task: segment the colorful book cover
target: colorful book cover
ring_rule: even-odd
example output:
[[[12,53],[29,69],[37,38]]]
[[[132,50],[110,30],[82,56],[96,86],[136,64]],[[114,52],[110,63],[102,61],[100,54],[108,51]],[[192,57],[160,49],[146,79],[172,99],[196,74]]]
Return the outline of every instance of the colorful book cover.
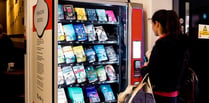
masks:
[[[82,88],[78,87],[68,87],[68,93],[70,98],[72,102],[73,103],[85,103],[84,97],[83,94]]]
[[[96,60],[96,55],[95,51],[91,48],[89,48],[85,50],[85,53],[87,57],[89,63],[95,62]]]
[[[58,85],[60,85],[64,84],[64,79],[61,67],[59,65],[58,68]]]
[[[94,50],[95,50],[99,63],[100,61],[104,61],[108,60],[107,55],[105,49],[103,45],[94,45]]]
[[[76,56],[76,59],[78,63],[83,62],[87,61],[86,60],[86,57],[84,51],[83,46],[79,45],[81,46],[75,46],[73,47],[73,51]]]
[[[64,19],[64,16],[63,5],[59,4],[58,5],[58,19]]]
[[[105,70],[110,81],[113,80],[117,79],[116,78],[116,73],[112,65],[106,65],[105,68]]]
[[[105,11],[105,9],[96,9],[96,11],[98,18],[99,21],[107,21],[107,17]]]
[[[72,46],[63,46],[62,48],[65,58],[65,62],[68,63],[74,63],[76,60],[75,56],[73,52]]]
[[[107,78],[104,66],[102,65],[98,65],[100,66],[96,66],[95,68],[97,75],[99,79],[99,81],[105,81]]]
[[[87,20],[86,11],[85,13],[85,8],[83,8],[75,7],[75,11],[77,14],[77,20],[81,20],[86,21]]]
[[[108,84],[102,84],[104,85],[100,85],[100,88],[105,98],[105,101],[110,101],[115,100],[115,97],[112,90],[111,86]]]
[[[116,53],[113,47],[114,46],[105,46],[105,48],[109,61],[117,61],[118,60],[117,57]]]
[[[95,27],[96,31],[95,31],[97,35],[99,41],[104,41],[108,40],[107,34],[106,33],[103,27],[104,26],[97,26]]]
[[[67,20],[75,20],[76,19],[75,14],[74,8],[73,5],[69,4],[65,4],[64,6],[63,4],[63,8],[66,21]]]
[[[89,83],[92,83],[98,80],[96,72],[93,67],[94,66],[87,66],[85,70],[88,78]]]
[[[64,63],[65,62],[64,57],[64,53],[63,53],[61,45],[58,45],[58,65],[60,63]]]
[[[100,99],[97,91],[95,87],[96,86],[89,86],[91,87],[87,87],[85,88],[87,96],[89,100],[89,103],[95,103],[96,101],[96,103],[100,102]]]
[[[87,36],[86,31],[84,24],[74,24],[73,26],[76,34],[77,36],[77,40],[79,41],[83,41],[87,40]]]
[[[64,88],[58,88],[58,103],[68,103],[67,100],[67,98]]]
[[[58,41],[64,41],[65,39],[64,31],[63,28],[62,23],[58,23]]]
[[[76,35],[74,29],[73,24],[65,24],[64,26],[63,24],[64,32],[66,37],[66,41],[72,41],[76,40]]]
[[[75,74],[77,79],[77,83],[81,83],[86,81],[86,73],[83,65],[75,65],[77,66],[73,66],[73,70]]]
[[[96,39],[96,34],[95,29],[93,24],[87,24],[89,25],[85,25],[86,29],[86,32],[88,36],[88,41],[95,41]]]
[[[64,66],[66,67],[62,67],[62,70],[63,74],[66,84],[67,85],[75,83],[76,79],[73,71],[71,66]]]
[[[96,9],[94,9],[86,8],[86,13],[89,21],[97,21],[97,18]]]
[[[105,10],[105,14],[106,13],[108,17],[108,21],[111,22],[117,22],[116,18],[114,14],[113,10]]]

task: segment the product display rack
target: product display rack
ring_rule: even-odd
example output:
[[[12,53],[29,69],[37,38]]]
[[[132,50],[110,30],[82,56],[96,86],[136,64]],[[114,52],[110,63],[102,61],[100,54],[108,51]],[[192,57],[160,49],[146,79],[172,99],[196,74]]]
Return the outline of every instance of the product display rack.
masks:
[[[75,7],[89,8],[96,9],[104,9],[113,10],[115,14],[117,21],[118,22],[100,21],[93,21],[85,20],[87,21],[79,20],[73,20],[57,19],[57,23],[61,23],[62,25],[69,24],[76,24],[81,23],[86,25],[87,24],[92,24],[95,26],[102,26],[107,34],[108,40],[104,41],[98,41],[98,39],[94,41],[87,41],[89,40],[81,41],[76,41],[78,40],[72,41],[59,41],[58,40],[57,45],[66,46],[81,46],[85,49],[89,47],[92,47],[96,45],[103,45],[104,47],[108,46],[112,46],[114,49],[117,55],[117,61],[108,61],[110,60],[102,61],[98,61],[98,59],[94,62],[93,63],[89,63],[87,59],[85,62],[77,63],[78,62],[70,63],[60,63],[59,62],[58,67],[72,66],[71,67],[79,65],[83,65],[84,67],[89,66],[93,66],[93,67],[101,65],[105,66],[106,65],[111,65],[113,66],[116,73],[116,78],[115,80],[111,80],[99,81],[99,80],[92,83],[89,83],[88,79],[84,82],[80,83],[76,83],[78,82],[72,84],[66,85],[66,83],[59,85],[58,84],[58,88],[64,88],[68,103],[72,102],[71,101],[69,94],[67,90],[68,87],[78,87],[82,88],[85,101],[85,103],[89,103],[89,100],[84,89],[89,86],[95,86],[100,98],[100,102],[103,103],[116,103],[117,101],[117,96],[118,94],[121,90],[121,85],[122,77],[121,72],[123,72],[122,69],[123,68],[127,69],[127,47],[124,46],[124,38],[127,38],[127,6],[125,5],[108,4],[89,2],[76,1],[66,0],[59,0],[59,2],[58,3],[62,5],[69,4],[73,5]],[[107,84],[111,86],[115,99],[116,100],[113,100],[105,101],[104,96],[101,91],[99,87],[99,86],[103,84]]]

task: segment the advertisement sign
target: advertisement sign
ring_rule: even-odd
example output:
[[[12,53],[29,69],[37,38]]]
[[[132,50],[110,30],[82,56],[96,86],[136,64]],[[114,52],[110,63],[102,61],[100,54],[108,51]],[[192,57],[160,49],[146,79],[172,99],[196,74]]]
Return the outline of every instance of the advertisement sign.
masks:
[[[35,6],[33,8],[33,36],[32,36],[34,41],[33,44],[33,66],[32,75],[33,88],[32,92],[33,96],[32,97],[33,103],[52,103],[52,97],[53,93],[52,82],[52,64],[53,60],[52,51],[53,50],[52,43],[52,4],[52,0],[37,0],[37,2]]]
[[[203,24],[199,24],[198,29],[198,38],[201,39],[209,39],[209,25]]]

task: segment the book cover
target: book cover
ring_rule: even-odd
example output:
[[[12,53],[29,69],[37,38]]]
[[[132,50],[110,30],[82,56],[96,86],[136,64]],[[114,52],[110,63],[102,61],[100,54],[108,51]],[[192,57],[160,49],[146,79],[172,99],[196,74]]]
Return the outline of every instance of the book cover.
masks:
[[[115,15],[113,11],[114,10],[105,10],[106,15],[107,13],[108,21],[111,22],[117,22]]]
[[[107,78],[104,66],[102,65],[98,65],[100,66],[96,66],[95,68],[97,75],[99,79],[99,81],[105,81]]]
[[[87,96],[89,100],[89,103],[95,103],[96,101],[96,103],[100,102],[100,99],[97,91],[95,87],[96,86],[90,86],[85,88]]]
[[[96,9],[94,9],[86,8],[86,13],[89,21],[97,21],[97,18]]]
[[[95,51],[99,62],[108,60],[107,55],[105,49],[103,45],[94,45],[94,49]]]
[[[67,98],[64,88],[58,88],[58,103],[68,103],[67,100]]]
[[[63,53],[61,45],[58,45],[58,65],[60,63],[64,63],[65,62],[64,57],[64,53]]]
[[[83,62],[87,61],[86,60],[86,57],[84,51],[83,46],[79,45],[81,46],[73,46],[73,51],[76,56],[76,59],[78,63]]]
[[[60,85],[64,84],[64,79],[62,71],[60,66],[58,66],[58,85]]]
[[[85,8],[75,7],[75,11],[77,14],[77,20],[81,20],[86,21],[87,19]]]
[[[77,36],[77,40],[79,41],[83,41],[87,40],[87,36],[86,31],[84,24],[74,24],[73,26],[76,34]]]
[[[87,57],[88,62],[91,63],[96,61],[96,55],[95,51],[91,48],[87,48],[85,51],[85,53]]]
[[[105,68],[106,73],[110,81],[112,80],[116,80],[116,74],[115,70],[112,65],[106,65]]]
[[[109,61],[117,61],[118,60],[117,57],[116,53],[113,47],[114,46],[105,46],[105,48]]]
[[[65,24],[64,26],[63,24],[64,32],[66,37],[66,41],[72,41],[76,40],[76,35],[74,29],[73,24]]]
[[[72,84],[75,83],[76,79],[73,71],[71,66],[66,66],[62,67],[62,70],[65,81],[66,85]]]
[[[77,83],[81,83],[86,81],[86,73],[83,65],[75,65],[77,66],[73,66],[73,70],[75,74],[77,79]]]
[[[58,41],[64,41],[65,39],[64,31],[63,28],[62,23],[58,23]]]
[[[107,17],[105,11],[105,9],[96,9],[96,13],[98,17],[98,21],[107,21]]]
[[[93,67],[94,66],[87,66],[85,70],[88,78],[89,83],[92,83],[98,80],[96,72]]]
[[[64,19],[64,15],[63,6],[62,4],[58,4],[58,19]]]
[[[100,88],[105,98],[106,103],[108,101],[116,100],[115,99],[115,97],[112,90],[111,86],[108,84],[102,84],[104,85],[100,85]]]
[[[83,93],[82,88],[78,87],[68,87],[68,93],[70,98],[72,102],[73,103],[85,103]]]
[[[86,29],[86,32],[88,36],[88,41],[95,41],[96,39],[96,34],[95,29],[93,24],[87,24],[89,25],[85,25]]]
[[[103,27],[104,26],[96,26],[95,29],[95,31],[97,35],[99,41],[104,41],[108,40],[107,34],[106,33]]]
[[[65,58],[65,62],[68,63],[74,63],[76,60],[75,56],[73,52],[72,46],[63,46],[62,48]]]
[[[73,5],[69,4],[65,4],[64,6],[63,4],[63,8],[66,21],[67,20],[75,20],[76,18],[74,9]]]

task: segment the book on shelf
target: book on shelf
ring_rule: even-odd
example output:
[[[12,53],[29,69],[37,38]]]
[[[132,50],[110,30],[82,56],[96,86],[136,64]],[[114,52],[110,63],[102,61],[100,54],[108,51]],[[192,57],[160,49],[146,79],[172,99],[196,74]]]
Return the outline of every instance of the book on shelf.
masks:
[[[94,50],[92,49],[94,48],[89,47],[91,48],[87,48],[85,51],[86,56],[89,63],[92,63],[96,61],[96,54]]]
[[[70,100],[71,98],[72,103],[85,103],[84,97],[83,93],[82,88],[78,87],[68,87],[68,92]]]
[[[64,63],[65,62],[64,58],[64,54],[62,50],[62,46],[60,45],[58,45],[58,65],[60,63]]]
[[[61,68],[63,69],[62,70],[65,81],[66,85],[68,85],[72,84],[76,82],[76,80],[73,70],[71,66],[65,66]]]
[[[75,20],[76,18],[74,8],[75,7],[71,4],[64,4],[63,7],[65,18],[67,20]]]
[[[88,41],[95,41],[96,39],[96,33],[95,28],[93,24],[89,24],[85,25],[87,36],[88,34]]]
[[[64,31],[63,28],[62,23],[58,23],[58,41],[64,41],[65,39]]]
[[[106,102],[115,100],[115,97],[111,87],[109,84],[103,84],[99,86],[101,87],[100,88],[104,96]]]
[[[92,83],[98,80],[96,72],[93,67],[94,66],[87,66],[85,69],[89,83]]]
[[[111,22],[117,22],[117,20],[113,11],[114,10],[105,10],[106,15],[107,13],[108,21]]]
[[[62,4],[58,4],[58,19],[64,19],[64,15],[63,6]]]
[[[87,96],[88,97],[89,103],[99,103],[100,101],[100,99],[97,91],[95,86],[90,86],[85,88]]]
[[[77,63],[84,62],[86,61],[86,58],[83,47],[84,46],[81,45],[77,46],[73,46],[73,51],[76,56]]]
[[[108,60],[107,55],[105,50],[104,45],[94,45],[94,49],[95,51],[99,62]]]
[[[87,36],[86,31],[84,24],[80,23],[79,24],[75,24],[73,25],[75,32],[77,36],[77,40],[79,41],[83,41],[87,40]]]
[[[105,46],[105,48],[109,61],[117,61],[118,59],[117,60],[117,55],[113,47],[114,46]]]
[[[97,18],[96,9],[86,8],[86,13],[89,21],[97,21]]]
[[[64,32],[66,37],[66,41],[75,41],[76,39],[76,35],[74,29],[73,24],[65,24],[64,26],[63,24]]]
[[[105,9],[96,9],[96,12],[98,17],[98,21],[107,21],[107,15],[106,17]]]
[[[107,34],[106,33],[103,27],[104,26],[95,26],[95,31],[97,35],[99,41],[104,41],[108,40]]]
[[[107,80],[107,78],[104,66],[103,65],[99,65],[95,67],[96,72],[99,79],[99,81],[103,81]]]
[[[62,48],[65,58],[65,62],[68,63],[74,63],[76,60],[75,56],[73,52],[72,46],[63,46]]]
[[[81,83],[86,81],[86,73],[83,65],[75,65],[77,66],[73,66],[73,70],[75,74],[77,79],[77,83]]]
[[[67,98],[64,88],[58,88],[58,103],[67,103]]]
[[[75,7],[75,11],[77,15],[77,20],[79,20],[86,21],[87,19],[85,8],[77,7]]]
[[[59,65],[58,68],[58,85],[63,85],[64,83],[64,79],[61,67]]]
[[[105,70],[110,81],[115,80],[116,80],[116,74],[115,70],[112,65],[105,65]]]

